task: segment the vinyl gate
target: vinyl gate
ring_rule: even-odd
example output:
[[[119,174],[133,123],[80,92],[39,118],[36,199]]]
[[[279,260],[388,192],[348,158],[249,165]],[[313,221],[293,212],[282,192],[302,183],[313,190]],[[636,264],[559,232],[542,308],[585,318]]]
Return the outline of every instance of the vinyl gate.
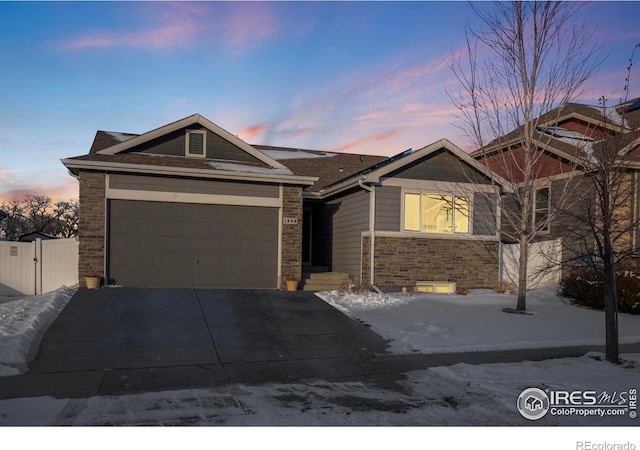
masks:
[[[74,238],[69,239],[61,239],[45,240],[37,239],[33,242],[17,242],[7,241],[0,242],[0,295],[16,295],[20,294],[31,295],[49,292],[55,290],[63,285],[71,286],[78,283],[78,241]]]
[[[562,239],[549,240],[551,241],[538,242],[529,244],[527,272],[528,272],[527,288],[532,289],[544,286],[560,283],[562,272],[561,264],[562,258]],[[519,248],[519,244],[503,244],[502,248],[500,273],[502,281],[509,282],[517,286],[518,282],[519,257],[520,253]]]

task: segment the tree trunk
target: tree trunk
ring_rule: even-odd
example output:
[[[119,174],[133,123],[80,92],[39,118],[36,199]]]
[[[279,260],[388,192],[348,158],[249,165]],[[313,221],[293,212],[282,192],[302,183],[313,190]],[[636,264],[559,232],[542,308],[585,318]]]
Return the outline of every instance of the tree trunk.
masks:
[[[520,252],[519,259],[518,284],[518,293],[516,310],[521,311],[526,311],[526,300],[527,278],[528,250],[528,240],[526,235],[522,234],[519,238],[519,248]]]
[[[604,248],[605,252],[604,263],[604,299],[605,321],[606,350],[605,355],[607,361],[614,363],[619,363],[618,330],[617,301],[617,292],[615,266],[613,259],[613,253],[610,239],[605,239]]]

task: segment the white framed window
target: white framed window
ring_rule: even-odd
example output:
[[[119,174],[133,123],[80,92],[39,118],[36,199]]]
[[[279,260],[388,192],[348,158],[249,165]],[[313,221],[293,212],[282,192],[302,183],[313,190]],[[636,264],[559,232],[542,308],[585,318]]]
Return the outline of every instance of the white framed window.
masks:
[[[193,157],[206,158],[206,130],[187,130],[185,138],[185,156]]]
[[[403,196],[403,230],[407,231],[431,233],[447,233],[470,234],[470,202],[468,198],[451,195],[405,192]]]
[[[550,191],[549,187],[543,187],[545,188],[536,189],[534,196],[533,213],[533,224],[534,228],[541,232],[549,232],[549,219]]]

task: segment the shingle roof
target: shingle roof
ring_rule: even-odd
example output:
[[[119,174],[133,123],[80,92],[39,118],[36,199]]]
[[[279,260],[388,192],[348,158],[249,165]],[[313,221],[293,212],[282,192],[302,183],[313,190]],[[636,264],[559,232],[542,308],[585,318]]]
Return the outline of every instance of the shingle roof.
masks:
[[[260,145],[252,145],[257,149],[266,153],[286,166],[296,175],[319,177],[319,181],[305,189],[309,192],[318,192],[324,188],[337,182],[350,177],[388,159],[384,156],[332,152]]]
[[[619,131],[622,126],[626,133],[631,130],[637,130],[640,126],[640,111],[625,112],[626,108],[636,100],[631,101],[614,107],[604,108],[576,103],[567,103],[539,117],[536,121],[539,125],[544,125],[548,127],[556,126],[559,122],[568,116],[582,117],[595,124],[604,124],[614,132]],[[543,132],[539,126],[540,131],[534,131],[533,138],[546,148],[562,152],[571,157],[579,156],[581,149],[579,145],[574,145],[571,140]],[[507,146],[516,145],[521,132],[522,126],[494,140],[481,149],[474,151],[471,155],[477,158],[484,154],[499,150]],[[633,139],[629,136],[624,142],[628,143]]]
[[[133,137],[140,136],[137,134],[115,132],[111,132],[99,130],[97,132],[89,152],[91,154],[120,143]]]

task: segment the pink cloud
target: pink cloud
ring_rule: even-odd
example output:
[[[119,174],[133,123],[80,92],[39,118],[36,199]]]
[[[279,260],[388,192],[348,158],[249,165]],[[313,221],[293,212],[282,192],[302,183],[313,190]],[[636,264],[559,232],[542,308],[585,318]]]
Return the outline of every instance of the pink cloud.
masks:
[[[0,193],[0,203],[5,202],[10,202],[15,200],[20,201],[24,200],[25,196],[29,194],[34,195],[44,195],[50,197],[53,203],[63,200],[72,200],[78,198],[78,181],[71,179],[54,186],[34,185],[14,188]]]
[[[259,136],[266,132],[269,128],[268,124],[262,123],[258,124],[252,125],[244,129],[239,132],[239,136],[244,140],[253,139],[257,136]]]
[[[222,35],[226,45],[234,48],[243,47],[254,42],[259,39],[263,39],[276,33],[279,28],[278,24],[269,6],[263,3],[252,3],[248,4],[238,3],[231,3],[227,5],[228,7],[227,16],[224,21],[225,24],[222,30]]]
[[[306,136],[310,134],[315,130],[311,127],[299,127],[297,128],[291,128],[280,130],[279,129],[278,134],[283,136],[290,137],[294,137],[294,138]]]
[[[396,134],[399,130],[390,130],[366,136],[350,142],[346,143],[335,148],[332,150],[339,151],[344,151],[367,144],[372,143],[378,142],[386,140]]]
[[[151,19],[153,25],[146,29],[122,33],[118,31],[104,31],[78,37],[66,42],[64,48],[70,50],[81,50],[93,48],[126,47],[150,49],[160,49],[177,47],[192,44],[198,41],[200,35],[205,28],[204,16],[211,10],[205,5],[182,3],[168,3],[162,5],[161,9],[154,9],[155,14]]]
[[[149,24],[141,29],[124,32],[113,30],[98,31],[74,38],[64,43],[63,48],[70,50],[80,50],[96,48],[125,47],[156,50],[192,45],[206,39],[209,42],[216,42],[228,48],[240,50],[276,33],[279,28],[279,23],[268,5],[260,3],[200,3],[174,2],[141,4],[141,22]]]

